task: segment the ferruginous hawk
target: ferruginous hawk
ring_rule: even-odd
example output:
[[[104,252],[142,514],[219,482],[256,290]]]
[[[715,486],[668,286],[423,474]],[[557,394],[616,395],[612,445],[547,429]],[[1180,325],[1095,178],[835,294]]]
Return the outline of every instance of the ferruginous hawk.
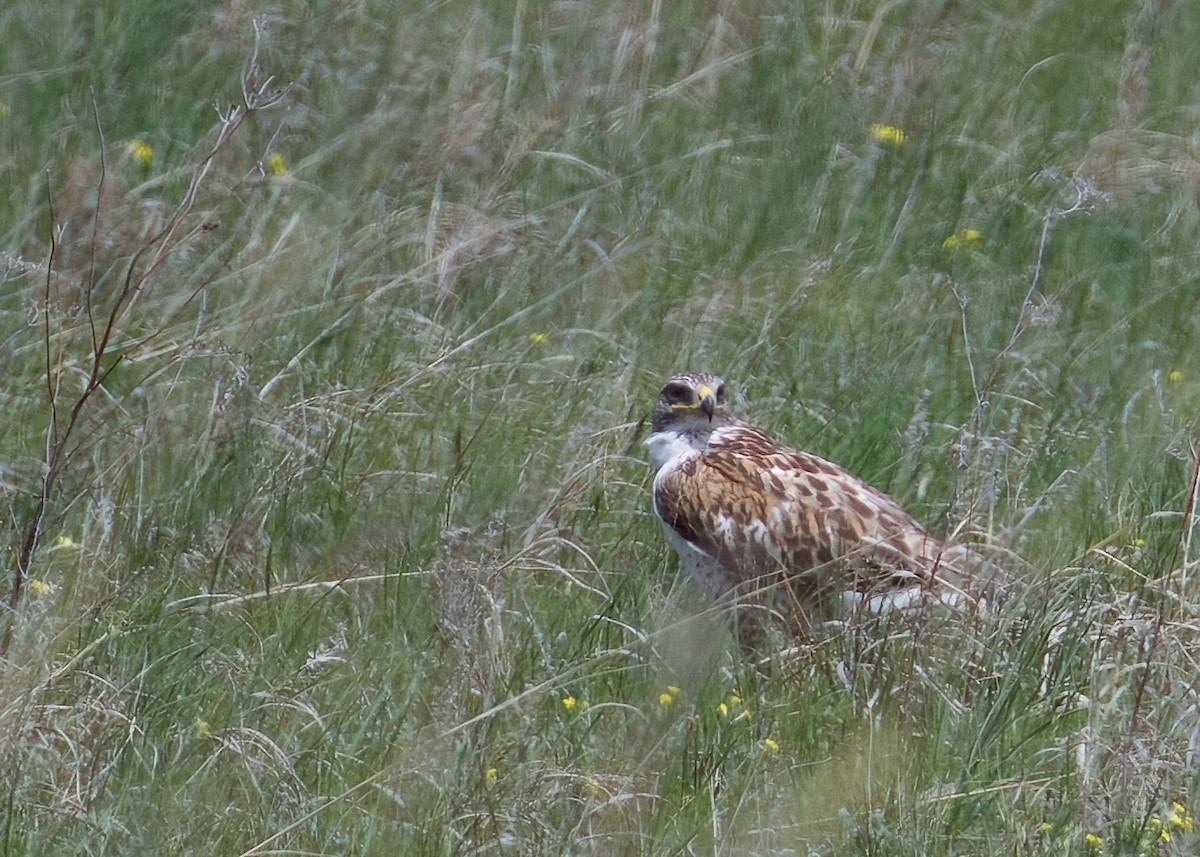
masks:
[[[687,573],[716,601],[738,603],[739,635],[752,639],[761,628],[761,620],[742,611],[746,606],[783,613],[804,634],[820,620],[860,610],[876,613],[940,602],[961,607],[975,602],[962,588],[969,570],[983,559],[967,547],[934,538],[893,499],[830,461],[785,445],[732,415],[726,408],[724,379],[707,373],[679,373],[668,379],[652,411],[652,432],[646,441],[653,470],[653,506]]]

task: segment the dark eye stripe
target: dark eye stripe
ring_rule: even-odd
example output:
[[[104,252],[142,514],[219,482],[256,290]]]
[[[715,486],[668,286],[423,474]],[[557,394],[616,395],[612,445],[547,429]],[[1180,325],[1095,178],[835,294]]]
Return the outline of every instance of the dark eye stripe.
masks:
[[[669,401],[676,402],[683,402],[690,401],[692,394],[689,388],[680,384],[670,384],[663,391],[664,395]]]

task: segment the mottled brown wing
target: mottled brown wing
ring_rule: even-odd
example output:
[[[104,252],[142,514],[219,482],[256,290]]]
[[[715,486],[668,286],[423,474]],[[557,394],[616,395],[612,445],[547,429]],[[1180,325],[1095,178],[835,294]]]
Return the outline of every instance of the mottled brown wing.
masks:
[[[754,428],[734,425],[714,432],[705,450],[683,458],[676,466],[661,471],[655,483],[655,505],[661,517],[680,536],[714,558],[739,582],[748,583],[773,574],[789,579],[807,574],[806,588],[814,592],[835,588],[863,592],[933,583],[958,586],[959,574],[942,555],[947,546],[931,536],[895,502],[838,466],[816,456],[780,445]]]

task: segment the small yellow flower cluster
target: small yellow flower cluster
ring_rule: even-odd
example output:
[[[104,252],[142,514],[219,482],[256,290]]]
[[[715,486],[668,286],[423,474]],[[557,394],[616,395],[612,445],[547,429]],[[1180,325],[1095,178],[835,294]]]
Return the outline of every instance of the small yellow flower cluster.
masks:
[[[1084,835],[1084,843],[1089,851],[1098,851],[1103,849],[1103,839],[1098,835],[1090,832]]]
[[[724,718],[733,717],[734,720],[740,720],[749,716],[749,710],[743,707],[743,700],[737,693],[731,693],[726,701],[719,703],[716,707],[716,712],[719,716]]]
[[[125,151],[130,157],[144,167],[148,167],[152,163],[154,156],[154,151],[152,147],[142,139],[135,139],[126,144]]]
[[[1154,836],[1156,841],[1165,843],[1169,843],[1172,837],[1169,829],[1164,828],[1160,816],[1154,815],[1147,820],[1147,827]]]
[[[64,534],[59,534],[55,540],[55,546],[59,548],[71,548],[76,546],[76,544],[71,537]]]
[[[28,583],[29,590],[35,598],[40,598],[51,594],[57,591],[57,586],[53,584],[37,578],[31,578]]]
[[[586,701],[580,700],[568,693],[561,698],[561,704],[564,710],[569,713],[577,711],[584,711],[588,709],[589,705]]]
[[[982,234],[980,230],[972,228],[967,228],[958,231],[945,239],[942,243],[942,248],[948,251],[965,250],[974,248],[979,244],[982,238]]]
[[[870,125],[870,133],[873,140],[879,143],[891,146],[897,148],[904,146],[907,140],[907,136],[905,132],[895,126],[888,124],[877,124]]]
[[[197,736],[204,739],[211,738],[212,736],[210,725],[208,721],[198,717],[195,722],[194,726]]]
[[[681,688],[674,685],[668,685],[663,693],[659,694],[658,699],[659,705],[663,707],[670,707],[681,693]]]
[[[779,752],[781,748],[780,744],[773,739],[768,737],[763,740],[761,745],[763,750],[768,753],[774,754]]]
[[[1172,370],[1167,377],[1168,382],[1178,382],[1182,381],[1183,377],[1183,373],[1178,370]]]
[[[485,785],[490,788],[495,786],[498,780],[498,768],[492,767],[486,770],[484,775]]]
[[[285,177],[289,174],[284,157],[280,154],[276,153],[271,155],[268,161],[268,170],[273,177],[280,178]]]
[[[1171,811],[1168,816],[1165,824],[1158,815],[1151,815],[1147,822],[1147,827],[1154,836],[1156,841],[1162,843],[1171,843],[1173,833],[1191,833],[1194,828],[1194,821],[1189,811],[1182,803],[1176,801],[1171,804]]]
[[[544,333],[537,332],[529,334],[528,338],[531,345],[538,346],[545,344],[547,340],[547,337]]]

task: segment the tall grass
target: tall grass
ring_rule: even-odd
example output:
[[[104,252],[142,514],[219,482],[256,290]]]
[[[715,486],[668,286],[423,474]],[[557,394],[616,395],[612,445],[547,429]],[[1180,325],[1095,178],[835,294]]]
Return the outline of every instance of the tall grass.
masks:
[[[0,693],[1,840],[5,853],[836,853],[893,854],[1188,853],[1197,737],[1194,525],[1198,215],[1193,73],[1200,16],[1183,3],[821,3],[278,3],[264,12],[219,2],[12,3],[0,11],[0,310],[3,363],[0,487],[8,512]],[[844,633],[753,663],[677,570],[648,506],[643,421],[661,379],[681,367],[723,372],[744,414],[783,438],[839,461],[901,499],[921,521],[1010,552],[1023,582],[990,617],[940,617],[914,633]]]

